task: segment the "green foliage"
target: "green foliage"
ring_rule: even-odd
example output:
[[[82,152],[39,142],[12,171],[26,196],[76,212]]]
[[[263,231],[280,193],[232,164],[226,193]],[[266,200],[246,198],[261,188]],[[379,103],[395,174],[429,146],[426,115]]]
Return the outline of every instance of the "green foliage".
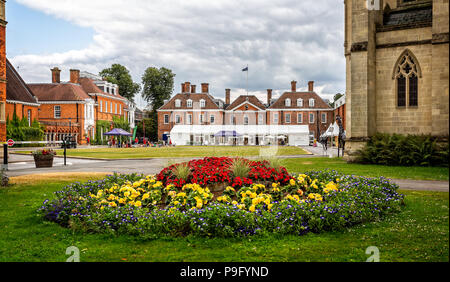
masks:
[[[107,143],[108,137],[104,135],[102,139],[102,133],[108,132],[110,129],[110,122],[108,121],[102,120],[98,120],[96,123],[96,128],[95,143],[97,144],[101,144],[103,145]],[[103,138],[103,143],[102,141]]]
[[[145,137],[149,137],[151,139],[149,140],[155,141],[157,140],[156,135],[153,133],[157,132],[156,133],[158,132],[154,130],[155,126],[157,129],[157,125],[156,121],[158,120],[151,118],[144,118],[142,121],[137,123],[137,136],[143,137],[145,134]],[[144,122],[145,124],[145,133],[144,130]],[[151,138],[154,137],[156,138]]]
[[[367,143],[362,149],[358,150],[357,162],[369,164],[395,165],[410,166],[448,166],[449,145],[448,142],[443,144],[438,144],[435,137],[423,135],[407,135],[376,133]]]
[[[174,80],[175,74],[169,69],[162,67],[158,69],[154,67],[148,67],[145,71],[142,77],[143,91],[142,95],[145,100],[151,104],[153,111],[155,111],[163,105],[165,99],[169,99],[173,91],[174,87]]]
[[[177,164],[173,169],[173,173],[178,179],[182,179],[186,181],[191,173],[191,171],[189,165],[186,163],[179,163],[181,164]]]
[[[333,96],[333,101],[329,103],[330,107],[334,108],[335,102],[345,94],[338,93]]]
[[[230,168],[232,172],[233,176],[243,178],[248,177],[250,171],[250,167],[248,161],[243,159],[237,158],[235,158]]]
[[[13,112],[12,119],[7,118],[6,124],[7,132],[7,139],[12,139],[16,141],[39,141],[43,140],[44,136],[44,126],[39,123],[35,118],[29,127],[28,122],[27,116],[21,119],[16,115],[16,111]]]
[[[141,88],[138,83],[134,83],[130,74],[126,67],[119,64],[111,64],[113,65],[109,68],[104,69],[98,74],[109,82],[119,85],[119,94],[124,97],[133,102],[134,95],[139,92]]]

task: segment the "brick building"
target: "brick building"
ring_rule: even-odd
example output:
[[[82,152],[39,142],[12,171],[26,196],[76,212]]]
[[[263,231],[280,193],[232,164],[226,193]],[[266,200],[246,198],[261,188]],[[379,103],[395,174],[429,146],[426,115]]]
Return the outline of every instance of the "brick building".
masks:
[[[85,144],[88,138],[92,141],[96,133],[96,127],[97,121],[102,120],[110,122],[110,128],[113,127],[112,121],[114,116],[126,119],[128,108],[126,104],[128,100],[121,96],[119,94],[117,85],[101,80],[98,76],[77,70],[70,70],[70,82],[60,82],[60,70],[56,67],[51,70],[52,74],[52,83],[32,83],[28,84],[30,88],[38,98],[40,104],[39,115],[39,121],[46,126],[45,136],[47,141],[54,141],[61,140],[66,136],[74,136],[79,144]]]
[[[295,80],[291,84],[291,91],[283,93],[278,99],[272,99],[272,89],[267,89],[267,103],[262,102],[255,95],[241,95],[231,102],[231,96],[230,89],[225,89],[225,101],[215,98],[208,92],[208,83],[203,83],[201,93],[196,93],[196,87],[187,82],[181,84],[181,92],[174,96],[158,109],[158,139],[167,141],[169,139],[179,144],[209,144],[230,145],[234,144],[245,145],[261,145],[274,143],[296,145],[306,145],[310,142],[307,137],[311,134],[317,137],[319,132],[324,132],[333,119],[333,109],[316,94],[313,89],[313,81],[309,82],[309,92],[297,92]],[[222,137],[217,134],[223,132]]]
[[[367,1],[345,0],[345,40],[344,44],[346,63],[346,130],[347,134],[346,151],[350,156],[377,132],[407,134],[428,134],[448,142],[449,124],[449,0],[394,0],[372,1],[374,6],[368,9]]]

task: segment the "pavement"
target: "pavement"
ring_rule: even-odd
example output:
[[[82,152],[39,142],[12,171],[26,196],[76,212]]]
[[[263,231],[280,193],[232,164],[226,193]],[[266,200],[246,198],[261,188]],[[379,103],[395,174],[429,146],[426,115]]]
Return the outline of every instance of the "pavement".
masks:
[[[55,157],[53,167],[49,168],[35,168],[34,160],[31,155],[21,155],[10,152],[7,175],[10,177],[33,174],[63,172],[105,172],[155,174],[171,163],[183,162],[194,158],[163,158],[141,159],[101,160],[103,159],[90,159],[67,157],[65,166],[63,157]],[[398,184],[400,189],[411,190],[436,191],[449,192],[449,181],[420,180],[400,179],[392,179],[393,182]],[[311,154],[306,155],[284,156],[280,156],[280,158],[301,158],[310,157],[337,156],[337,148],[328,148],[327,152],[323,152],[322,146],[313,147],[309,146],[302,147]]]

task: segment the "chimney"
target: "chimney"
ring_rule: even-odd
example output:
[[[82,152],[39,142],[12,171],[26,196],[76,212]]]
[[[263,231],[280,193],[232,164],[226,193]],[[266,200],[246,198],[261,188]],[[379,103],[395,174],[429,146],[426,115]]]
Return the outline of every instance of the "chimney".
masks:
[[[296,83],[298,82],[294,81],[291,81],[291,92],[296,92]]]
[[[52,83],[60,83],[60,75],[61,69],[60,71],[57,67],[53,67],[55,68],[51,69],[52,75]]]
[[[226,94],[225,97],[225,103],[229,105],[230,103],[230,89],[225,89]]]
[[[313,92],[314,82],[315,81],[309,81],[308,84],[308,90],[309,92]]]
[[[183,83],[181,83],[181,93],[184,93],[185,91],[185,84]]]
[[[70,69],[70,82],[73,83],[78,84],[79,82],[79,77],[80,71],[75,69]]]
[[[189,93],[190,91],[190,82],[185,82],[185,92]]]
[[[272,89],[267,89],[267,103],[269,106],[272,98]]]
[[[201,84],[202,92],[203,93],[209,93],[209,83],[203,83]]]
[[[196,93],[196,85],[191,85],[191,93]]]

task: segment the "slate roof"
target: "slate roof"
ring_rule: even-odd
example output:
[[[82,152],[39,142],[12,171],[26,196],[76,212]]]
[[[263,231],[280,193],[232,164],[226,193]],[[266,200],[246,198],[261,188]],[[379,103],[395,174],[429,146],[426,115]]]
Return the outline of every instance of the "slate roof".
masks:
[[[403,25],[407,25],[421,23],[432,23],[432,5],[427,5],[429,6],[415,7],[406,9],[392,10],[384,15],[383,22],[384,26]]]
[[[6,96],[7,100],[18,101],[28,103],[38,103],[36,97],[31,90],[23,80],[19,74],[15,69],[8,59],[6,59],[6,77],[7,81],[6,92]]]
[[[169,100],[166,104],[159,108],[159,110],[166,110],[171,109],[175,110],[180,109],[192,109],[198,107],[195,103],[199,103],[201,99],[205,99],[205,107],[201,109],[220,109],[220,107],[215,103],[214,98],[210,95],[206,93],[178,93]],[[177,99],[181,100],[181,107],[175,107],[175,100],[178,100]],[[193,107],[187,107],[187,102],[185,101],[189,100],[189,99],[193,101]]]
[[[116,98],[127,99],[119,94],[116,94],[116,95],[105,92],[98,87],[94,82],[93,79],[85,77],[80,77],[79,79],[79,83],[83,89],[86,93],[98,93],[115,98]]]

